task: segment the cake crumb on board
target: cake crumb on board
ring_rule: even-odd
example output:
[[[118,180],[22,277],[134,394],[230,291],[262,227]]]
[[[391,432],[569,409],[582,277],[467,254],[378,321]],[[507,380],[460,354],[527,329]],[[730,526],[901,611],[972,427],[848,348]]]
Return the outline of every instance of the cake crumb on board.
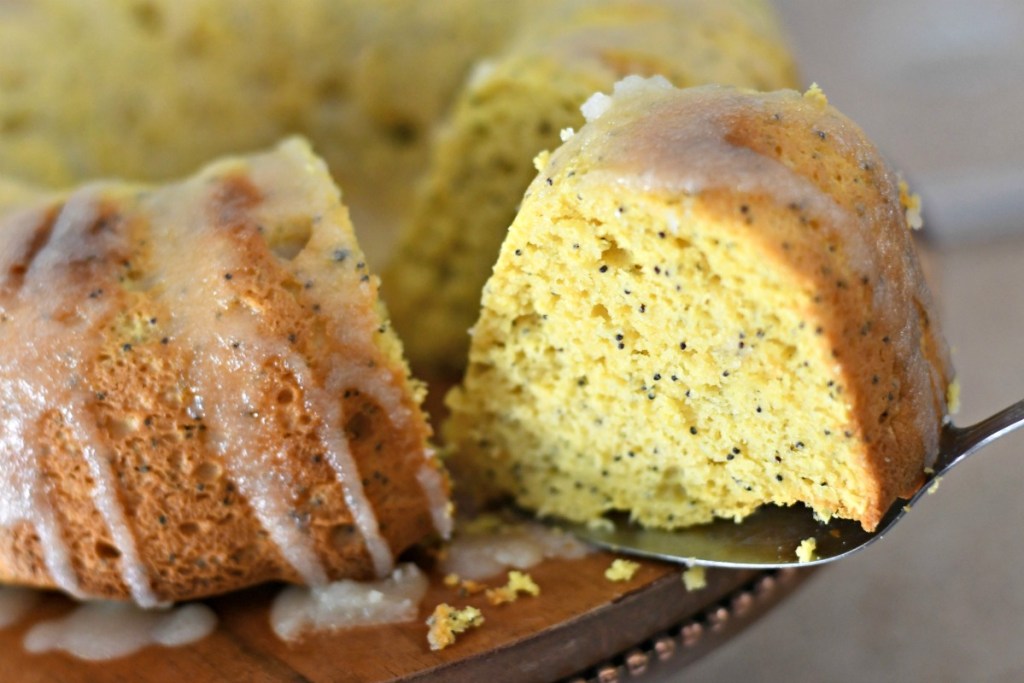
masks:
[[[707,584],[705,567],[700,565],[695,565],[686,569],[682,574],[682,580],[687,591],[692,592],[705,588]]]
[[[434,611],[426,622],[429,627],[427,638],[430,645],[430,649],[434,651],[441,650],[455,643],[457,634],[462,633],[469,629],[481,626],[484,622],[484,618],[479,609],[471,606],[459,610],[444,602],[435,607]]]
[[[491,605],[497,605],[514,602],[523,594],[537,597],[540,593],[540,588],[529,574],[513,570],[508,573],[508,581],[506,585],[497,588],[487,589],[485,594]]]
[[[797,548],[796,553],[799,562],[804,563],[813,561],[817,559],[816,549],[817,545],[816,540],[812,537],[803,540]]]
[[[640,567],[639,563],[632,561],[619,558],[613,561],[604,574],[605,578],[614,582],[623,582],[631,580]]]

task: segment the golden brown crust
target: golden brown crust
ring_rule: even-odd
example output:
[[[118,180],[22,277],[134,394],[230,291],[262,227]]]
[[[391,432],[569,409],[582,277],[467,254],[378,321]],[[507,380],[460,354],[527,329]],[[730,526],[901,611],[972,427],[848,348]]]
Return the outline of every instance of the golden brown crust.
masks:
[[[757,228],[746,231],[743,237],[760,243],[766,256],[807,278],[803,286],[817,293],[809,316],[817,319],[845,380],[834,389],[846,393],[854,411],[850,437],[864,442],[866,477],[876,485],[875,493],[864,510],[852,511],[867,529],[873,529],[896,497],[910,497],[923,482],[922,462],[933,455],[946,409],[944,398],[953,373],[947,346],[932,322],[938,317],[919,264],[895,176],[877,150],[838,111],[792,93],[768,98],[766,106],[742,110],[732,121],[728,142],[784,164],[794,173],[819,189],[850,215],[860,217],[850,230],[829,228],[806,207],[781,205],[771,196],[721,192],[707,193],[701,201],[735,221],[744,205],[748,216],[756,215]],[[870,252],[853,260],[843,255],[864,247]],[[889,291],[883,300],[876,294],[881,287]],[[922,427],[922,416],[934,418]]]
[[[301,359],[316,386],[326,390],[330,374],[346,363],[376,366],[376,377],[398,393],[403,415],[390,414],[364,378],[353,375],[333,401],[341,408],[342,425],[327,425],[296,373],[294,363],[272,353],[261,362],[259,378],[248,389],[250,406],[269,438],[262,446],[278,455],[279,475],[290,482],[289,514],[311,542],[328,578],[370,578],[376,571],[339,478],[325,454],[323,430],[343,431],[363,481],[356,482],[371,504],[387,546],[396,554],[434,531],[430,502],[416,476],[426,461],[429,428],[409,386],[404,365],[373,339],[391,334],[378,314],[375,283],[365,278],[348,221],[322,166],[299,145],[247,164],[235,162],[207,172],[192,185],[210,185],[202,229],[231,252],[230,305],[254,309],[260,334]],[[73,261],[75,292],[56,292],[58,298],[103,297],[107,313],[90,332],[92,338],[64,341],[84,350],[76,383],[86,395],[85,410],[109,458],[116,494],[153,592],[160,600],[179,600],[219,593],[270,580],[303,581],[254,514],[253,503],[240,492],[230,457],[218,449],[220,426],[209,412],[196,411],[197,380],[192,376],[202,350],[190,342],[175,297],[149,278],[162,267],[155,260],[153,207],[163,191],[107,186],[91,190],[103,208],[82,234],[118,234],[117,246],[84,265]],[[53,405],[25,429],[40,449],[39,474],[82,594],[107,598],[131,598],[122,553],[94,496],[96,481],[82,452],[82,438]],[[280,258],[268,242],[279,226],[258,224],[274,211],[287,220],[320,221],[314,228],[345,248],[354,261],[338,276],[293,265],[311,260]],[[48,570],[40,534],[27,523],[0,529],[0,581],[44,587],[61,587]],[[20,286],[20,275],[47,244],[48,227],[63,208],[56,204],[28,234],[24,259],[16,260],[5,280],[5,307]],[[195,259],[195,278],[202,279],[207,262],[182,243],[181,259]],[[332,310],[330,297],[347,291],[346,311]],[[185,185],[169,190],[166,198],[185,201],[191,197]],[[333,330],[341,319],[351,329],[342,340]],[[280,183],[268,186],[266,178],[275,174]]]

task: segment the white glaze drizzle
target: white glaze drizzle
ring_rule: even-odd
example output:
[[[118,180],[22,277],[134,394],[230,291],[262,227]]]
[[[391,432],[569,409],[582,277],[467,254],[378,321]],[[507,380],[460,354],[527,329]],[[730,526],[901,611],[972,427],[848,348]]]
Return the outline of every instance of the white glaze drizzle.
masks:
[[[307,583],[320,584],[328,580],[311,538],[291,513],[294,483],[280,464],[287,456],[278,449],[262,417],[258,415],[250,393],[258,384],[263,364],[274,357],[246,314],[237,311],[223,314],[218,320],[206,320],[195,328],[196,319],[190,319],[178,329],[178,335],[197,350],[190,374],[201,400],[195,403],[206,411],[201,415],[208,423],[209,441],[230,471],[235,485],[248,502],[256,517],[286,560]]]
[[[31,261],[18,291],[10,293],[4,309],[5,322],[0,337],[3,355],[0,359],[0,392],[8,409],[0,449],[0,464],[7,494],[0,499],[0,524],[8,526],[21,521],[32,524],[40,540],[44,561],[55,585],[73,595],[83,596],[42,481],[33,435],[29,434],[48,410],[58,410],[80,447],[94,481],[91,496],[120,553],[119,564],[123,581],[137,602],[150,607],[158,603],[136,548],[135,539],[122,511],[108,454],[91,424],[79,367],[84,357],[94,350],[95,327],[110,313],[109,296],[88,297],[70,278],[71,265],[102,259],[122,245],[125,237],[110,228],[89,237],[87,230],[97,219],[96,192],[87,188],[70,195],[56,218],[48,240]],[[2,268],[9,272],[44,217],[42,210],[21,214],[5,234]],[[78,345],[66,343],[70,337],[80,340]]]
[[[203,639],[215,629],[218,619],[209,607],[201,604],[189,604],[165,611],[143,610],[131,604],[99,601],[79,605],[67,616],[35,624],[25,635],[23,646],[29,653],[40,653],[55,650],[62,650],[80,659],[93,661],[108,660],[126,656],[151,645],[171,647],[181,646]]]
[[[394,556],[380,531],[378,520],[361,484],[361,477],[344,433],[340,428],[342,416],[340,404],[329,397],[341,395],[341,390],[324,391],[314,385],[308,369],[303,360],[293,354],[286,357],[287,364],[302,388],[307,404],[311,410],[322,416],[323,423],[318,435],[325,448],[326,459],[338,476],[346,503],[353,515],[353,520],[363,537],[366,548],[378,577],[388,576],[394,568]],[[340,364],[342,359],[335,359],[334,364]]]
[[[33,483],[34,513],[34,526],[43,549],[44,561],[51,578],[59,589],[78,599],[84,599],[86,596],[80,586],[53,510],[48,501],[39,494],[42,485],[37,474]],[[31,452],[30,456],[34,461],[38,456]]]
[[[342,344],[351,358],[380,359],[381,353],[374,344],[372,332],[384,322],[374,305],[376,290],[363,271],[350,272],[348,286],[333,286],[318,288],[318,295],[323,305],[335,314],[328,321],[330,336]],[[353,385],[372,398],[386,413],[394,429],[400,431],[410,429],[414,414],[393,370],[385,362],[375,362],[369,365],[334,360],[324,388],[328,395],[339,395]],[[305,192],[303,207],[309,215],[328,216],[339,211],[340,195],[329,179],[329,174],[323,162],[308,154],[302,142],[290,139],[280,149],[296,159],[293,163],[304,166],[301,172],[296,168],[292,176],[299,177],[302,173],[324,179],[324,183],[310,183],[304,188],[289,190],[295,192]],[[440,481],[434,482],[430,476],[418,479],[431,510],[431,517],[439,534],[445,537],[450,534],[451,524],[448,500]],[[308,249],[294,258],[293,263],[300,276],[307,274],[320,275],[324,269],[323,251],[339,245],[326,243],[326,239],[336,239],[336,235],[319,234],[314,231]],[[255,165],[252,170],[253,181],[260,187],[285,187],[279,170],[269,165]],[[268,205],[254,208],[260,219],[270,224],[275,215],[259,215]],[[357,249],[354,243],[348,246],[354,254]]]
[[[322,424],[318,435],[325,449],[325,458],[337,475],[346,503],[361,534],[378,578],[387,576],[394,569],[394,555],[382,534],[373,508],[365,494],[358,469],[343,431],[344,416],[337,398],[350,388],[357,387],[376,401],[385,412],[395,430],[406,429],[413,413],[404,403],[402,392],[395,386],[392,374],[380,361],[364,367],[357,359],[379,359],[380,353],[373,343],[372,331],[377,329],[381,321],[365,313],[374,294],[363,274],[352,270],[346,286],[325,286],[318,288],[319,302],[333,314],[326,321],[328,334],[344,348],[345,357],[333,356],[326,361],[329,369],[322,388],[315,384],[304,361],[296,355],[281,356],[301,386],[308,408],[321,416]],[[306,221],[313,215],[313,233],[306,248],[291,261],[300,278],[306,269],[319,278],[328,260],[324,258],[326,244],[320,241],[323,218],[340,212],[340,197],[323,162],[311,155],[303,142],[291,139],[280,147],[280,155],[287,163],[252,165],[251,178],[258,187],[277,188],[298,199]],[[268,225],[278,220],[294,219],[286,206],[279,207],[269,200],[254,208],[255,219]],[[353,256],[358,250],[354,243],[348,247]]]
[[[28,432],[46,409],[52,387],[60,383],[44,358],[53,325],[25,304],[19,295],[16,299],[4,301],[0,331],[0,397],[5,407],[0,446],[0,478],[3,494],[0,498],[0,525],[10,528],[22,521],[31,524],[39,537],[44,562],[56,586],[73,595],[82,596],[77,578],[69,563],[67,549],[44,491],[38,464],[39,455]],[[45,210],[24,211],[11,218],[0,232],[0,255],[2,271],[9,272],[35,228],[45,220]],[[30,345],[23,341],[34,336],[38,327],[50,332]],[[36,376],[29,382],[22,374],[22,368],[32,368]],[[16,323],[30,326],[28,330],[17,330]]]
[[[226,285],[224,275],[241,267],[237,247],[206,226],[209,220],[201,211],[211,200],[182,202],[158,194],[153,227],[155,262],[162,265],[158,280],[164,296],[173,303],[172,339],[188,345],[195,353],[193,372],[196,393],[212,422],[207,425],[240,490],[290,565],[311,585],[323,585],[328,579],[307,529],[300,528],[288,505],[292,483],[275,461],[278,457],[260,448],[254,409],[246,394],[258,384],[265,365],[275,359],[283,363],[299,383],[310,411],[322,418],[318,436],[325,449],[325,459],[335,472],[378,577],[387,575],[393,567],[393,554],[380,532],[376,514],[365,495],[357,467],[344,436],[341,408],[329,376],[325,390],[318,388],[304,359],[260,335],[258,304],[247,303],[248,310],[242,310],[235,291]],[[296,149],[266,162],[257,157],[246,175],[261,192],[273,187],[285,200],[305,200],[305,188],[295,182],[307,173]],[[274,221],[274,196],[252,208],[251,221]],[[175,252],[180,244],[192,244],[194,256],[185,262]],[[297,201],[305,212],[314,210],[307,201]],[[345,359],[333,359],[336,365],[345,365]],[[336,316],[343,317],[342,311],[331,309]]]
[[[569,535],[534,522],[503,523],[493,528],[457,531],[454,539],[447,547],[447,552],[441,564],[442,572],[446,574],[454,573],[464,579],[483,580],[495,576],[510,568],[522,570],[530,568],[545,559],[576,559],[592,552],[590,547]]]
[[[357,386],[385,410],[394,429],[401,431],[409,428],[414,414],[405,401],[403,392],[395,385],[395,376],[378,362],[374,367],[356,366],[336,362],[327,379],[327,392],[339,396],[347,387]],[[446,539],[451,535],[452,525],[450,505],[440,474],[431,466],[424,464],[417,473],[417,480],[430,508],[432,522],[438,534]],[[347,335],[351,344],[356,345],[362,355],[371,355],[372,349],[367,342]],[[433,456],[432,449],[426,449],[423,455],[425,460]],[[367,323],[375,329],[380,323],[375,320]],[[378,572],[378,576],[383,576],[388,572]]]
[[[75,434],[82,440],[82,453],[88,464],[93,480],[91,495],[94,504],[104,520],[120,553],[121,576],[135,602],[143,608],[152,608],[161,604],[151,587],[147,571],[138,554],[134,537],[124,515],[124,508],[118,497],[115,478],[110,461],[98,445],[102,443],[90,421],[79,396],[75,396],[70,404],[65,404],[61,411],[67,424],[73,428]]]
[[[439,471],[428,463],[421,466],[417,472],[417,479],[428,501],[435,529],[442,538],[447,539],[451,536],[454,523],[452,513],[454,506],[450,503],[445,489],[443,477]],[[428,449],[424,455],[425,460],[433,457],[433,451]]]
[[[335,362],[329,374],[325,387],[329,393],[339,395],[348,387],[359,387],[360,391],[370,396],[388,414],[389,420],[396,429],[403,430],[407,428],[413,412],[405,402],[403,393],[393,384],[393,376],[389,370],[377,362],[372,368],[356,364]],[[356,346],[359,354],[368,357],[373,357],[377,355],[370,344],[364,342]],[[373,325],[375,321],[368,321],[367,325]]]
[[[274,599],[269,616],[272,629],[283,640],[295,640],[305,632],[333,630],[344,628],[406,622],[416,618],[419,605],[428,588],[428,580],[414,564],[405,564],[397,566],[388,577],[374,582],[343,580],[323,586],[309,588],[296,586],[287,587]]]
[[[284,455],[273,447],[262,417],[257,413],[252,393],[260,384],[264,366],[274,356],[260,339],[257,312],[232,309],[236,293],[223,285],[224,275],[238,268],[236,247],[219,238],[200,211],[203,202],[156,194],[151,237],[161,296],[171,302],[170,343],[186,345],[194,354],[189,378],[194,384],[193,410],[203,409],[209,442],[223,460],[233,480],[260,523],[291,567],[308,583],[323,584],[328,578],[307,530],[290,514],[293,484],[282,466]],[[191,244],[194,257],[185,260],[177,251],[180,244]]]

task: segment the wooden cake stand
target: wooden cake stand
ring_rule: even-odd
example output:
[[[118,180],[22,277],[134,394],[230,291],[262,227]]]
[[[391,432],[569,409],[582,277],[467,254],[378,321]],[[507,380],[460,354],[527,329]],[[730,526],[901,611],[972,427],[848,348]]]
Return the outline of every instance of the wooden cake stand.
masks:
[[[488,683],[568,680],[610,682],[644,679],[660,671],[679,669],[729,638],[792,592],[813,570],[804,569],[773,572],[707,570],[707,587],[688,593],[680,578],[680,567],[647,561],[629,582],[613,583],[603,576],[615,555],[597,553],[573,560],[549,560],[528,570],[543,591],[539,597],[523,597],[511,604],[492,606],[480,595],[460,598],[435,571],[419,617],[413,622],[313,635],[294,645],[280,641],[269,628],[268,609],[278,587],[262,587],[207,601],[221,620],[214,634],[190,646],[170,649],[154,646],[126,658],[96,663],[82,661],[60,653],[28,654],[21,645],[25,633],[36,620],[57,617],[73,606],[69,600],[53,594],[16,625],[0,631],[0,661],[5,672],[0,678],[36,683],[181,683],[254,681],[323,682],[411,681],[422,682],[484,681]],[[479,606],[486,620],[482,627],[461,634],[455,645],[434,653],[427,645],[425,620],[438,602]]]

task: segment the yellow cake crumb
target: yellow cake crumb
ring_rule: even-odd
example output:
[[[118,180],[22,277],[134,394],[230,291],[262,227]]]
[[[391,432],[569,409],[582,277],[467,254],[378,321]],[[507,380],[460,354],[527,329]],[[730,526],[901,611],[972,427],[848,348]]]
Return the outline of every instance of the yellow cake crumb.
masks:
[[[480,582],[469,579],[464,579],[457,574],[451,573],[444,578],[443,582],[446,587],[457,589],[458,595],[463,596],[475,595],[482,592],[488,587]]]
[[[950,415],[957,413],[960,405],[960,393],[961,387],[958,379],[954,379],[947,387],[947,410]]]
[[[813,537],[804,539],[796,550],[796,554],[799,562],[803,563],[813,561],[817,559],[816,550],[817,544],[815,539]]]
[[[516,601],[521,593],[537,597],[540,593],[540,588],[529,574],[513,570],[509,572],[507,585],[487,590],[485,595],[490,603],[495,606]]]
[[[546,150],[543,150],[536,155],[533,160],[534,166],[538,172],[542,171],[546,166],[550,158],[550,151]]]
[[[687,591],[692,592],[705,588],[707,584],[706,577],[706,570],[704,566],[700,565],[694,565],[685,570],[682,574],[682,580]]]
[[[457,609],[445,603],[441,603],[435,607],[434,611],[425,623],[430,627],[427,636],[431,651],[441,650],[455,643],[456,635],[469,629],[481,626],[484,622],[484,618],[479,609],[471,606],[461,609]]]
[[[941,481],[941,477],[935,477],[931,484],[927,490],[927,494],[930,495],[936,492],[939,488]]]
[[[912,229],[916,230],[923,227],[923,220],[921,214],[921,200],[920,195],[911,192],[906,182],[902,178],[899,182],[899,189],[900,201],[905,211],[906,219],[908,226]]]
[[[814,519],[822,524],[829,524],[834,516],[828,511],[822,511],[814,510],[813,515]]]
[[[622,582],[631,580],[636,573],[640,569],[640,564],[636,562],[619,558],[614,560],[604,574],[605,578],[614,582]]]
[[[811,85],[804,94],[804,98],[817,104],[820,106],[828,106],[828,100],[823,91],[817,83],[812,83]]]

